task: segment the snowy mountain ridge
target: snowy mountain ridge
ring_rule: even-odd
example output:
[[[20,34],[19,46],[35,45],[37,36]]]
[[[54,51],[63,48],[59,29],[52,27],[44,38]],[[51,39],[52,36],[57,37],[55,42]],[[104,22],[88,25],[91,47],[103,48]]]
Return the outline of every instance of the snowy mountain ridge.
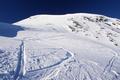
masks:
[[[33,16],[24,20],[20,21],[16,23],[13,24],[17,25],[22,26],[26,28],[27,30],[27,28],[33,30],[40,30],[42,32],[46,31],[47,32],[61,32],[59,33],[73,32],[77,34],[81,34],[80,35],[92,38],[96,38],[98,40],[102,40],[107,42],[111,41],[110,42],[113,44],[117,46],[119,46],[120,44],[118,43],[120,43],[118,39],[115,39],[116,37],[120,39],[120,20],[118,19],[108,17],[101,15],[93,14],[81,13],[77,13],[79,14],[75,14],[59,15],[61,16],[55,15],[39,15]]]
[[[26,19],[17,22],[12,24],[0,23],[0,59],[0,80],[120,80],[120,25],[120,20],[118,19],[107,17],[102,15],[83,13],[75,13],[77,14],[57,15],[36,15]],[[8,31],[12,31],[10,35]]]

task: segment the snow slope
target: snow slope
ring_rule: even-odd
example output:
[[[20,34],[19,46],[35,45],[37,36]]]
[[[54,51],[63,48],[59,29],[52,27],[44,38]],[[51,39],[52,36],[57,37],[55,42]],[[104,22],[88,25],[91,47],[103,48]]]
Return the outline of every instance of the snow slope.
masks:
[[[0,35],[0,54],[1,59],[0,65],[0,80],[4,79],[7,80],[120,80],[120,55],[119,57],[120,51],[120,20],[118,19],[108,17],[101,15],[94,14],[80,13],[76,13],[78,14],[56,15],[37,15],[20,21],[13,24],[9,26],[14,26],[18,28],[19,25],[21,29],[22,30],[17,30],[17,32],[16,36],[8,38],[8,36],[2,35]],[[7,63],[5,65],[3,61],[4,59]],[[12,27],[12,29],[17,29],[13,27]],[[1,66],[7,66],[6,68]],[[2,26],[1,23],[0,26]]]
[[[78,35],[87,37],[91,39],[91,38],[93,39],[102,41],[106,43],[107,42],[111,42],[109,43],[117,46],[119,46],[120,41],[117,39],[120,39],[120,33],[119,35],[120,31],[120,20],[118,19],[111,18],[101,15],[92,14],[82,13],[77,13],[79,14],[75,14],[59,15],[60,16],[56,15],[39,15],[33,16],[24,20],[20,21],[16,23],[13,24],[18,25],[19,25],[24,27],[30,30],[32,29],[33,30],[37,30],[41,32],[57,32],[61,33],[72,32],[79,34]]]

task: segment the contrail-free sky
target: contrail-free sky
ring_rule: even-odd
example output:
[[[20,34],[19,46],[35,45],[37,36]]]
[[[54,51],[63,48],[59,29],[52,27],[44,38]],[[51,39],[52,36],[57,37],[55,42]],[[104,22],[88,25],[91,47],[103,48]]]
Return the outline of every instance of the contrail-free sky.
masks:
[[[120,18],[120,0],[0,0],[0,22],[5,22],[12,23],[28,17],[33,15],[40,14],[59,14],[76,13],[91,13],[102,14],[108,16],[119,18]]]

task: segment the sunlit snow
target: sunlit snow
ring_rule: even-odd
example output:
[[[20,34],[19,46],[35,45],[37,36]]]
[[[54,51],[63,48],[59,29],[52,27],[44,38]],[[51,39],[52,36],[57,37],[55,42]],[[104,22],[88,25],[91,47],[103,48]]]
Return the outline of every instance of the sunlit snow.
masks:
[[[118,19],[108,17],[101,15],[94,14],[80,13],[76,13],[78,14],[56,15],[36,15],[26,19],[17,22],[12,24],[0,23],[0,76],[0,80],[120,80],[120,56],[119,58],[120,52],[120,20]],[[10,32],[11,34],[8,33]]]

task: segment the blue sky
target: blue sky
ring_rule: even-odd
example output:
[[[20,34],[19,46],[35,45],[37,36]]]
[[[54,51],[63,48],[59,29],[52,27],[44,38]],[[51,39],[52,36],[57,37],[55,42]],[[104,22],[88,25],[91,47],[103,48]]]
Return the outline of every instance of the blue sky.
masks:
[[[120,18],[120,0],[0,0],[0,22],[5,22],[12,23],[28,17],[33,15],[40,14],[59,14],[76,13],[93,13],[100,14],[112,17],[119,18]]]

